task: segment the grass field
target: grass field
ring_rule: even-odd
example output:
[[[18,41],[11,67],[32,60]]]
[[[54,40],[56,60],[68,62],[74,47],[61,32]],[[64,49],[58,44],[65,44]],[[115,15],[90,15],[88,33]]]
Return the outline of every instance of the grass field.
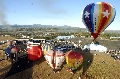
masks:
[[[9,36],[1,36],[0,39],[0,41],[8,40],[12,40],[16,38]]]
[[[5,79],[78,79],[78,77],[81,77],[83,79],[119,79],[120,77],[120,60],[114,61],[114,59],[107,55],[103,54],[99,54],[91,56],[92,58],[93,56],[93,60],[92,61],[88,63],[87,60],[92,59],[87,55],[89,54],[85,53],[84,56],[85,57],[87,58],[84,61],[84,63],[80,69],[78,67],[78,70],[73,74],[72,74],[67,71],[68,65],[67,67],[66,61],[64,64],[62,69],[59,73],[55,73],[53,72],[51,67],[46,63],[44,57],[41,58],[33,63],[31,61],[31,65],[30,63],[26,63],[25,60],[21,61],[18,65],[20,66],[15,67],[17,65],[13,65],[15,66],[13,67],[11,67],[9,62],[5,60],[0,62],[0,73],[1,79],[2,79],[9,73],[13,74],[11,75],[7,78]],[[24,69],[22,66],[25,66],[25,64],[27,68]],[[85,72],[85,73],[83,76],[82,73],[84,70]],[[15,72],[16,69],[19,71]],[[21,62],[25,62],[25,63],[23,63]],[[22,71],[20,70],[21,68],[22,70]],[[20,63],[22,64],[21,66]],[[14,71],[14,74],[11,73],[13,73]]]
[[[83,63],[80,68],[78,68],[76,72],[73,74],[69,73],[67,70],[68,67],[65,61],[63,65],[63,66],[60,72],[58,73],[54,73],[51,67],[45,62],[45,58],[43,57],[36,61],[32,62],[33,61],[28,61],[27,58],[23,57],[20,61],[16,63],[12,66],[10,64],[9,60],[6,60],[0,61],[0,79],[2,79],[6,76],[7,78],[4,79],[7,79],[79,79],[77,78],[81,77],[81,79],[120,79],[120,60],[114,61],[114,59],[108,55],[104,53],[99,53],[95,51],[86,52],[82,51],[78,51],[81,52],[82,52],[84,62]],[[111,46],[115,45],[111,42],[112,45]],[[96,55],[92,53],[97,53],[97,55]],[[92,62],[88,62],[89,59]],[[84,75],[81,74],[84,72]],[[15,38],[10,38],[13,39]],[[0,51],[1,52],[2,54],[2,51]],[[1,53],[0,55],[1,58]]]

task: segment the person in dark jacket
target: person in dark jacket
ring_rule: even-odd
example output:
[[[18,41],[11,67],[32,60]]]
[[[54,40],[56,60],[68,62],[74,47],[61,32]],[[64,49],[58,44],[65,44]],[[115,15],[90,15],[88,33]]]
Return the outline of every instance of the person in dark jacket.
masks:
[[[18,61],[18,57],[19,49],[15,46],[11,49],[10,54],[10,59],[12,65],[13,63]]]

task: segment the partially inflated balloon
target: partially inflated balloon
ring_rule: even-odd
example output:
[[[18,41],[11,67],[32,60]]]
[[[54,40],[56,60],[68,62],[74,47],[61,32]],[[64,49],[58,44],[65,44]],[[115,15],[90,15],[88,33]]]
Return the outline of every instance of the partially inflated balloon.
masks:
[[[62,51],[58,50],[57,51],[51,50],[50,50],[46,52],[45,57],[45,58],[47,62],[52,68],[57,70],[62,68],[59,67],[63,64],[63,63],[65,59],[65,55]]]
[[[77,69],[82,63],[83,62],[83,58],[81,54],[79,52],[75,51],[71,51],[67,53],[66,56],[66,61],[69,68],[73,70]]]
[[[91,33],[91,34],[94,38],[95,39],[99,36],[97,35],[101,35],[99,34],[104,31],[114,20],[116,13],[115,8],[111,5],[109,3],[103,2],[98,2],[96,3],[92,3],[86,6],[83,11],[82,14],[82,20],[84,24],[88,29]]]
[[[48,43],[46,43],[44,47],[44,51],[43,49],[44,53],[45,55],[46,53],[46,52],[52,49],[52,45]]]

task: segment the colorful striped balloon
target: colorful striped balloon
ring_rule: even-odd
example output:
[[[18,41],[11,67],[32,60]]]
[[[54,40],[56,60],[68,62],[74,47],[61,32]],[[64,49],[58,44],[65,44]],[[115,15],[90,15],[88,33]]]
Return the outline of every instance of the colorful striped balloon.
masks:
[[[44,51],[43,49],[44,54],[48,53],[46,52],[52,49],[54,47],[50,44],[46,43],[44,47]]]
[[[70,51],[66,53],[66,61],[69,68],[73,70],[77,69],[83,62],[83,58],[81,54],[79,52],[75,51]]]
[[[82,14],[82,20],[84,24],[88,29],[91,33],[91,34],[94,38],[95,40],[98,36],[98,34],[99,36],[101,32],[102,33],[114,20],[116,13],[115,8],[111,5],[109,3],[103,2],[98,2],[96,3],[92,3],[86,6],[83,11]]]

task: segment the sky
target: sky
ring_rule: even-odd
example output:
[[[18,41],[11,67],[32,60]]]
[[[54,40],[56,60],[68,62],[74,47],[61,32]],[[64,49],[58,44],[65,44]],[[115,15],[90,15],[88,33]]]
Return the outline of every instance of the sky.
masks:
[[[120,16],[120,5],[119,7],[120,0],[105,0],[101,1],[97,0],[0,0],[0,24],[7,24],[12,25],[16,24],[25,25],[35,24],[48,25],[67,25],[72,27],[76,27],[85,28],[87,27],[83,24],[82,19],[81,13],[85,6],[86,6],[91,3],[102,2],[107,2],[111,4],[111,5],[115,7],[116,11],[116,16],[114,20],[107,28],[107,30],[120,30],[120,22],[119,24]]]

